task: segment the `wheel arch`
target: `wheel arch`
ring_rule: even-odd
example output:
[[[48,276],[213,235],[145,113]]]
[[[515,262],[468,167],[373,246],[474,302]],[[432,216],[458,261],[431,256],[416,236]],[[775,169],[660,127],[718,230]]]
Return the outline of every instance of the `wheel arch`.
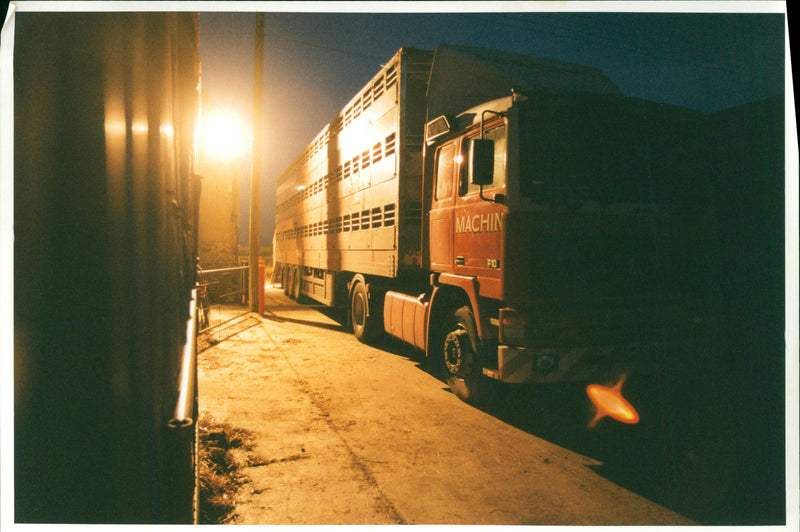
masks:
[[[357,273],[346,283],[348,299],[352,296],[355,285],[360,282],[364,284],[369,294],[370,285],[364,275],[360,273]]]
[[[459,286],[451,284],[439,284],[434,285],[427,320],[426,329],[428,332],[426,346],[426,357],[437,356],[438,354],[437,350],[441,339],[441,333],[439,325],[446,319],[457,309],[462,306],[467,305],[471,307],[477,326],[478,316],[476,313],[475,305],[466,290]],[[480,337],[480,331],[478,328],[478,333]]]
[[[452,284],[435,284],[431,299],[431,305],[428,317],[428,337],[426,345],[426,358],[428,366],[436,376],[444,379],[452,392],[462,400],[471,404],[478,404],[486,394],[486,385],[482,373],[485,362],[484,341],[478,331],[478,322],[477,297],[460,286]],[[463,344],[465,332],[469,338],[468,344]]]

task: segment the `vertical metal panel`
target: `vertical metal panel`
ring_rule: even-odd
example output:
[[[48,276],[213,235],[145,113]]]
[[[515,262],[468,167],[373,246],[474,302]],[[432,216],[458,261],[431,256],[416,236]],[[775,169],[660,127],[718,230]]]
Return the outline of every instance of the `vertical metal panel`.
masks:
[[[189,229],[193,215],[191,181],[193,124],[197,102],[196,21],[192,14],[77,14],[17,13],[15,93],[26,97],[15,99],[15,519],[19,522],[89,523],[192,522],[192,434],[176,433],[166,425],[176,402],[176,388],[194,275],[195,240]]]

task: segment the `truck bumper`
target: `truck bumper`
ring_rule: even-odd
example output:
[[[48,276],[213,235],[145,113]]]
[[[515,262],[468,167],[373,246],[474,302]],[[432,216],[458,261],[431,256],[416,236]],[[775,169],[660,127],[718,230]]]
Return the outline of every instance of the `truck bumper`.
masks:
[[[581,347],[577,348],[529,348],[498,345],[498,368],[483,368],[484,375],[508,383],[541,383],[565,381],[583,381],[614,378],[621,373],[653,373],[667,351],[665,344],[647,344]]]

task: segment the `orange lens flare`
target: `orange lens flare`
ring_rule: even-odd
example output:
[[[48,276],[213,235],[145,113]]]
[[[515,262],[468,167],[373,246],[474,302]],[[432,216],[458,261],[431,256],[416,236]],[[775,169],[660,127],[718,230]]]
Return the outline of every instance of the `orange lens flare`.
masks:
[[[622,397],[621,391],[622,385],[625,379],[624,375],[615,386],[609,387],[596,384],[592,384],[588,385],[586,390],[587,394],[596,408],[596,415],[589,425],[590,428],[595,426],[602,418],[607,416],[627,424],[636,424],[639,420],[639,414],[635,409],[626,399]]]

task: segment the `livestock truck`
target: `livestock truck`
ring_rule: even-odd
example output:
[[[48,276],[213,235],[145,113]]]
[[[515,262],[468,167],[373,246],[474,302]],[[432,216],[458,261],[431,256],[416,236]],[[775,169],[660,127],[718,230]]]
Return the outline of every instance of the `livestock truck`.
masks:
[[[193,523],[197,508],[197,402],[194,297],[199,179],[195,174],[194,130],[199,108],[198,18],[190,13],[54,13],[19,10],[2,30],[14,37],[13,263],[14,375],[14,521],[18,523]]]
[[[277,275],[287,295],[345,309],[356,338],[367,343],[383,331],[421,350],[460,398],[470,402],[483,395],[486,377],[512,383],[615,379],[632,371],[645,371],[676,350],[696,317],[687,295],[696,292],[693,253],[702,244],[686,241],[706,206],[696,209],[704,184],[696,180],[700,159],[694,151],[702,131],[702,115],[691,110],[628,97],[598,69],[510,53],[456,46],[439,46],[435,51],[401,48],[325,128],[278,179],[275,249]]]

